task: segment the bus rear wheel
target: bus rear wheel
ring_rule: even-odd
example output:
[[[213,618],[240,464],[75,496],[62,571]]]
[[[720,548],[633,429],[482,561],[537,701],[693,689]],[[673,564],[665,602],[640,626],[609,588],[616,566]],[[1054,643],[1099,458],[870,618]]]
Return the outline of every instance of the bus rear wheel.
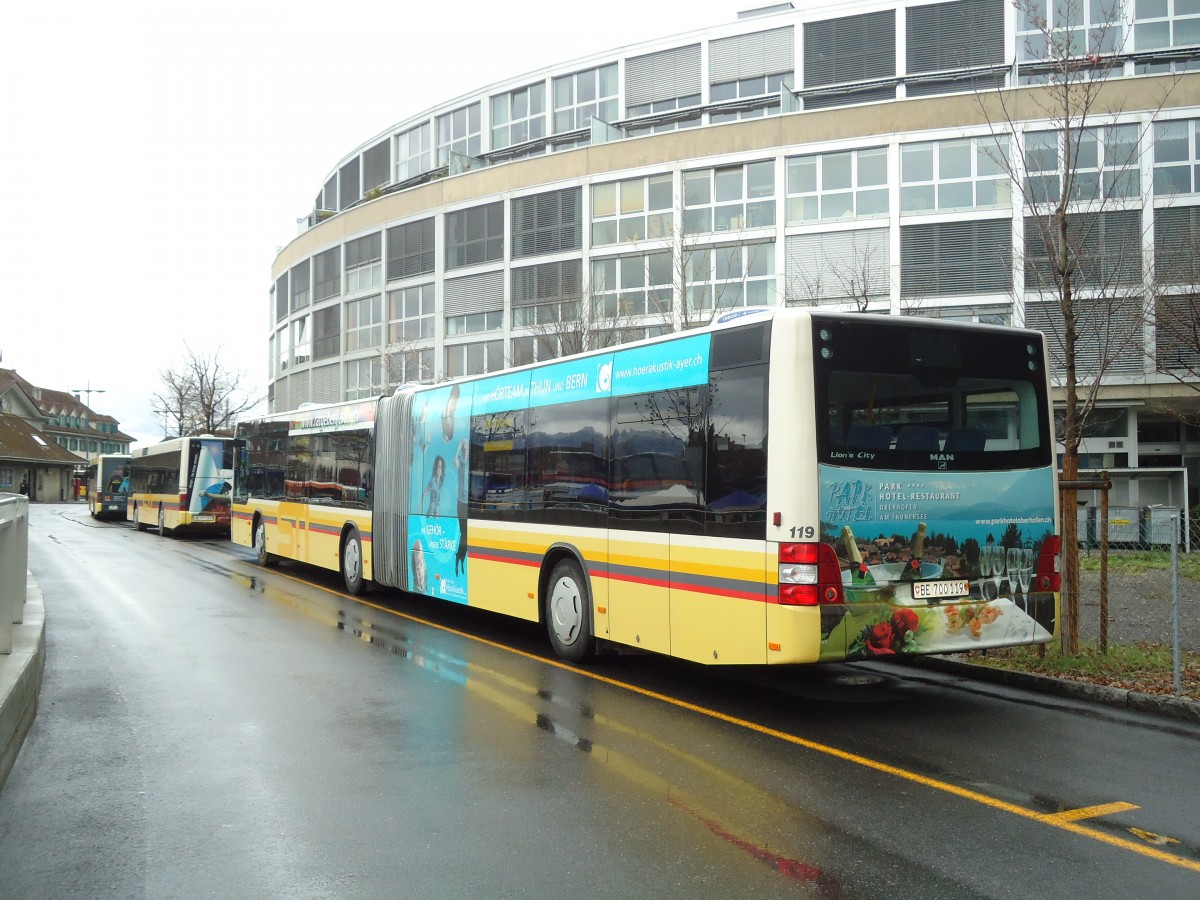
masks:
[[[357,596],[365,590],[366,582],[363,573],[363,559],[361,539],[357,530],[352,528],[346,535],[342,545],[341,558],[341,569],[346,589],[349,594]]]
[[[275,567],[278,563],[278,557],[268,552],[267,547],[265,529],[265,525],[260,521],[256,523],[254,533],[254,547],[258,564],[264,567]]]
[[[147,526],[141,522],[140,515],[140,507],[135,507],[133,514],[133,523],[137,531],[140,532],[147,530]]]
[[[586,580],[579,564],[573,559],[564,559],[557,563],[553,568],[544,598],[547,632],[554,651],[560,658],[572,662],[580,662],[590,654],[592,639],[591,616],[591,603]]]
[[[158,512],[158,535],[164,537],[167,535],[167,529],[165,523],[165,513],[163,507],[160,505]]]

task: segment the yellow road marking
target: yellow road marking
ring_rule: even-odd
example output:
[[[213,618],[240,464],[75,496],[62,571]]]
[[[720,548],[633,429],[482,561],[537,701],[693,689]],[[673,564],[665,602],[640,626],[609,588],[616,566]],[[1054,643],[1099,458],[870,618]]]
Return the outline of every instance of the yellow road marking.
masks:
[[[1200,873],[1200,862],[1078,824],[1063,813],[1042,813],[966,788],[771,728],[760,724],[614,679],[559,661],[524,651],[407,613],[402,612],[277,571],[271,573],[361,604],[370,608],[537,662],[559,668],[593,680],[725,723],[777,739],[864,768],[917,784],[1029,820],[1097,841],[1164,863]],[[1106,806],[1127,809],[1136,807],[1118,802]],[[1092,810],[1106,807],[1087,807]]]
[[[1054,814],[1050,818],[1059,821],[1078,821],[1083,819],[1096,818],[1121,812],[1141,808],[1136,805],[1124,802],[1114,802],[1112,803],[1080,808],[1072,810],[1068,810]]]

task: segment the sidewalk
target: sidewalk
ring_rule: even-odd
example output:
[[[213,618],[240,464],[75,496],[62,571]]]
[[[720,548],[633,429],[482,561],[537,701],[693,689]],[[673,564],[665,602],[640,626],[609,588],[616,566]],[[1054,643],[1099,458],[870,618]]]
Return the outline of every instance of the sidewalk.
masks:
[[[41,589],[31,573],[27,574],[27,599],[22,624],[13,626],[13,647],[11,653],[0,655],[0,789],[2,789],[36,713],[38,698],[45,658],[45,638],[44,633],[45,613]]]

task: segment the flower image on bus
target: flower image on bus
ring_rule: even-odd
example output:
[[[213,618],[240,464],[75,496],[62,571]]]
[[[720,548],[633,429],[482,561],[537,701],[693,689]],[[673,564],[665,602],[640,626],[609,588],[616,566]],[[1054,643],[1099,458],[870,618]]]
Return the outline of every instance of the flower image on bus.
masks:
[[[132,449],[129,467],[129,491],[126,516],[140,531],[155,527],[161,536],[171,532],[194,532],[229,533],[231,520],[230,495],[232,485],[235,442],[233,438],[203,435],[170,439],[156,445]]]
[[[543,623],[556,654],[571,661],[613,644],[710,664],[802,663],[1049,642],[1058,622],[1058,500],[1045,348],[1041,334],[1023,329],[785,308],[728,312],[707,328],[443,384],[401,387],[391,396],[280,413],[239,424],[232,537],[269,566],[285,558],[340,571],[351,594],[372,582]]]
[[[89,512],[93,519],[125,519],[127,511],[128,479],[128,469],[131,458],[129,454],[103,454],[90,458],[86,472],[86,490]]]

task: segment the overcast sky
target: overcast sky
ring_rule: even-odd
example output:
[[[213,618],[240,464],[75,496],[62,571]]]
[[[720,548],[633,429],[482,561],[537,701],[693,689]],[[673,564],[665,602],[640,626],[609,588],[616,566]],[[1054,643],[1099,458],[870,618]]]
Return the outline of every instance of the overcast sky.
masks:
[[[738,11],[770,5],[750,0],[645,3],[638,0],[412,3],[365,0],[210,0],[200,5],[126,0],[43,3],[15,0],[0,9],[3,138],[0,142],[7,202],[0,217],[0,364],[39,386],[59,390],[104,389],[90,395],[92,409],[118,418],[124,431],[145,442],[162,438],[150,404],[162,371],[175,366],[185,348],[214,353],[265,395],[271,266],[277,251],[297,234],[296,219],[308,213],[327,173],[358,145],[411,115],[494,82],[622,46],[735,21]]]

